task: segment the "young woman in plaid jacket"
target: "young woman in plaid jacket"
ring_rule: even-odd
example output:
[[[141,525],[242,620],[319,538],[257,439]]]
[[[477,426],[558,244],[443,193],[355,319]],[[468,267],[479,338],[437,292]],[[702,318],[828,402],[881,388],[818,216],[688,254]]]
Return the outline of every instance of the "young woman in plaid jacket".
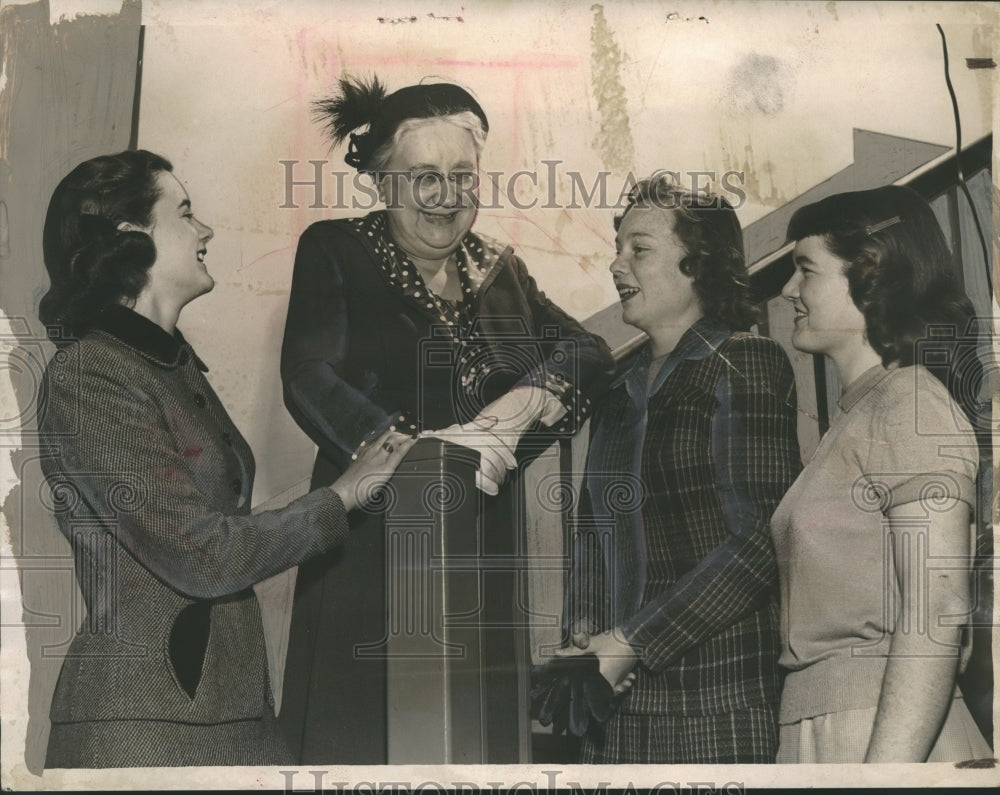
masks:
[[[593,763],[771,763],[777,747],[776,711],[779,698],[777,572],[769,531],[770,515],[799,470],[794,377],[786,355],[775,341],[748,333],[755,312],[747,297],[741,229],[733,209],[723,198],[679,190],[664,175],[639,183],[617,224],[616,257],[610,268],[622,301],[624,320],[645,332],[650,339],[595,416],[576,540],[576,559],[569,601],[574,645],[563,654],[595,652],[603,675],[615,686],[634,674],[634,684],[606,725],[592,727],[583,742],[583,761]]]

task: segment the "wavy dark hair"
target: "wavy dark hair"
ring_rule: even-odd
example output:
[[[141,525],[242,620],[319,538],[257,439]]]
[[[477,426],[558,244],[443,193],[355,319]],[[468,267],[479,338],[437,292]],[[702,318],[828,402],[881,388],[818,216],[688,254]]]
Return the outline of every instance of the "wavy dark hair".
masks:
[[[977,354],[979,328],[972,303],[965,294],[939,223],[926,200],[913,189],[902,186],[888,186],[877,189],[837,194],[796,210],[790,221],[787,236],[790,242],[818,235],[830,253],[844,261],[851,299],[864,316],[867,340],[886,366],[924,364],[947,388],[976,426],[978,396],[982,384],[983,368]]]
[[[149,269],[157,258],[153,239],[143,231],[119,231],[119,224],[126,222],[149,227],[153,208],[160,195],[157,180],[158,173],[172,171],[171,162],[144,149],[93,158],[75,167],[57,186],[50,201],[43,230],[43,250],[45,266],[50,278],[50,288],[39,304],[38,316],[53,332],[53,339],[80,336],[91,327],[98,314],[107,306],[136,298],[147,282]]]
[[[685,248],[686,254],[679,264],[681,272],[693,278],[693,287],[703,314],[721,322],[732,331],[748,330],[758,319],[758,313],[749,296],[742,231],[735,209],[724,197],[705,192],[692,192],[678,186],[669,172],[659,172],[637,183],[628,196],[626,209],[614,221],[617,230],[625,216],[633,207],[655,207],[672,211],[674,233]]]

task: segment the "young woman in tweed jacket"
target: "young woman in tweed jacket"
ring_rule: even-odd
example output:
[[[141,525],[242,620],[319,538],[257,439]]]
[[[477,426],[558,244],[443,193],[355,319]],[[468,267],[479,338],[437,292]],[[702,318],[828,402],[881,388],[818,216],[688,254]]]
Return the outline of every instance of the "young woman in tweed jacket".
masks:
[[[618,686],[633,672],[636,681],[606,725],[592,728],[583,741],[583,761],[594,763],[748,763],[773,761],[777,745],[776,712],[779,694],[776,565],[768,528],[770,515],[799,470],[794,379],[787,357],[775,341],[747,333],[754,314],[746,292],[741,230],[733,208],[720,197],[682,192],[664,176],[639,183],[617,225],[617,255],[610,268],[622,301],[624,320],[647,333],[649,340],[596,415],[587,466],[570,605],[572,622],[579,629],[566,653],[595,652],[607,681]]]
[[[71,543],[88,614],[65,659],[52,703],[46,767],[105,767],[275,764],[290,761],[273,716],[261,617],[251,585],[342,543],[348,533],[347,512],[365,502],[359,486],[386,482],[412,441],[391,431],[359,453],[358,461],[329,488],[318,489],[279,510],[250,514],[254,461],[251,451],[203,374],[207,369],[175,326],[185,304],[214,287],[203,260],[213,231],[194,217],[186,192],[165,159],[141,150],[87,160],[64,178],[53,194],[44,229],[44,255],[52,286],[38,312],[60,345],[46,371],[41,398],[40,432],[46,453],[43,464],[60,530]]]

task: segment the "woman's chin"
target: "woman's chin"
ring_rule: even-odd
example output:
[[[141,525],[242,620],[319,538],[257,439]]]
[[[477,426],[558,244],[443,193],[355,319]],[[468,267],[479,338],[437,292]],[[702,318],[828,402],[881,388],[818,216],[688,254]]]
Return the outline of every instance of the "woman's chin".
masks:
[[[213,277],[206,273],[204,279],[201,283],[197,292],[192,296],[191,301],[210,292],[215,288],[215,281]]]
[[[825,354],[828,347],[824,345],[807,329],[794,328],[792,333],[791,342],[794,348],[800,352],[814,354]]]
[[[629,306],[628,302],[622,304],[622,319],[624,323],[645,332],[647,330],[643,327],[643,323],[641,317],[635,308]]]
[[[431,261],[444,261],[460,247],[465,234],[451,234],[447,235],[434,236],[424,235],[416,242],[420,245],[413,246],[414,250],[409,250],[410,247],[399,241],[397,243],[409,256]]]

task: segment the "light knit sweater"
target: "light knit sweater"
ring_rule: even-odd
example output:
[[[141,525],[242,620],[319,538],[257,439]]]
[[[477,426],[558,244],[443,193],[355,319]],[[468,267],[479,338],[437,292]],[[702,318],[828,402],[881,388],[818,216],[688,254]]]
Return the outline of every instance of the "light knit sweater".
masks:
[[[788,670],[782,696],[780,722],[787,723],[822,714],[877,705],[899,602],[886,515],[890,507],[922,500],[930,507],[941,498],[955,498],[974,506],[978,452],[971,425],[941,383],[923,366],[886,369],[878,366],[867,371],[848,387],[838,402],[840,409],[812,458],[779,505],[772,518],[772,535],[779,562],[782,652],[779,663]],[[932,556],[926,565],[936,566]]]

